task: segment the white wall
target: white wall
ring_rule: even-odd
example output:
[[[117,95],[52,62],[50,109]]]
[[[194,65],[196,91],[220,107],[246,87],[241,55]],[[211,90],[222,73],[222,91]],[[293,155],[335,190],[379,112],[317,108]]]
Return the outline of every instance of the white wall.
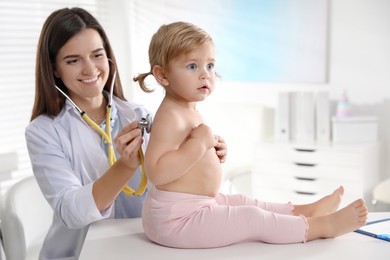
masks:
[[[349,98],[353,105],[353,114],[376,114],[379,118],[379,136],[383,143],[382,178],[390,175],[390,154],[388,146],[390,139],[390,31],[390,1],[386,0],[338,0],[330,2],[329,53],[329,79],[327,84],[312,85],[304,84],[256,84],[222,83],[216,94],[218,102],[225,103],[258,103],[268,106],[275,107],[277,99],[277,92],[289,90],[314,91],[328,90],[335,101],[345,88],[348,92]]]
[[[329,45],[328,84],[282,84],[227,82],[221,81],[215,93],[200,107],[206,113],[209,123],[215,131],[226,139],[229,146],[229,158],[224,167],[228,170],[241,164],[250,163],[252,156],[252,144],[263,136],[268,134],[273,123],[264,124],[263,118],[270,115],[264,114],[262,108],[267,107],[274,108],[276,104],[278,91],[329,91],[332,99],[336,100],[345,88],[353,105],[353,112],[357,114],[375,114],[379,116],[380,132],[380,138],[384,143],[383,164],[383,177],[390,176],[390,154],[387,144],[390,140],[390,107],[390,0],[329,0]],[[128,29],[123,23],[127,20],[119,15],[111,31],[114,46],[118,46],[116,52],[121,66],[129,66],[126,56],[128,52],[123,43],[127,41],[119,29]],[[153,94],[144,95],[135,86],[128,96],[134,97],[135,101],[144,103],[152,109],[156,108],[162,95],[162,91]],[[121,70],[128,74],[124,77],[126,85],[130,81],[131,67]],[[116,10],[121,14],[123,10],[116,0]],[[254,123],[250,123],[250,119],[254,119]],[[129,48],[136,48],[136,46],[129,46]]]

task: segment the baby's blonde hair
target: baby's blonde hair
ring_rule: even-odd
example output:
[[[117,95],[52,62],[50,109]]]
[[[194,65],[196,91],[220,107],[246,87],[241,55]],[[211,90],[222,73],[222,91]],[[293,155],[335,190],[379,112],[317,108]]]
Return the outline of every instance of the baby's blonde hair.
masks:
[[[213,42],[213,41],[209,34],[202,29],[190,23],[184,22],[176,22],[166,25],[162,25],[153,36],[149,46],[149,54],[150,72],[146,73],[142,73],[132,79],[138,81],[142,90],[146,92],[151,92],[154,90],[147,88],[144,81],[147,76],[152,74],[154,66],[158,65],[165,69],[170,61],[182,55],[185,55],[192,51],[199,46],[208,41]]]

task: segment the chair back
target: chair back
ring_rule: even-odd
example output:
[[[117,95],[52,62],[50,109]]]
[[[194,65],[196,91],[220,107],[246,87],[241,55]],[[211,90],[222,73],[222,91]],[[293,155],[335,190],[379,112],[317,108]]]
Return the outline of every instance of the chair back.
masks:
[[[26,260],[29,248],[38,246],[40,250],[44,238],[51,224],[53,215],[53,210],[45,199],[34,176],[29,176],[13,185],[7,190],[2,199],[1,220],[1,227],[4,245],[4,251],[7,259],[14,260]]]
[[[389,178],[385,180],[384,180],[376,185],[373,190],[373,198],[376,202],[377,201],[390,205],[390,178]]]

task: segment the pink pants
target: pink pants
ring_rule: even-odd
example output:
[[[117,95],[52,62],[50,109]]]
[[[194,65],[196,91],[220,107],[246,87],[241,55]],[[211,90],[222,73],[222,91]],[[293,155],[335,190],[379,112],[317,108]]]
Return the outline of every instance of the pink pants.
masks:
[[[162,191],[153,187],[149,192],[143,206],[142,218],[143,226],[146,236],[151,240],[159,244],[171,247],[184,248],[208,248],[224,246],[245,241],[259,241],[278,244],[304,242],[306,241],[308,225],[305,217],[292,215],[293,205],[289,203],[282,204],[264,202],[241,195],[224,195],[219,193],[215,198],[183,193]]]

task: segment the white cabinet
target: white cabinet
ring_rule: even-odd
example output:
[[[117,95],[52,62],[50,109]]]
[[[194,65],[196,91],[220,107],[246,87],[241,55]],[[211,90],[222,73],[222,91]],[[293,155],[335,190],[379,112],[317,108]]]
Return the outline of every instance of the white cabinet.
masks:
[[[341,185],[344,185],[345,191],[341,206],[345,206],[354,200],[358,198],[364,197],[369,208],[372,200],[371,193],[373,187],[379,178],[379,144],[375,143],[366,144],[330,145],[322,146],[318,145],[304,146],[290,144],[268,143],[262,143],[257,145],[256,150],[254,166],[252,173],[252,190],[253,196],[264,200],[282,202],[290,201],[295,204],[307,203],[312,202],[328,194]]]

